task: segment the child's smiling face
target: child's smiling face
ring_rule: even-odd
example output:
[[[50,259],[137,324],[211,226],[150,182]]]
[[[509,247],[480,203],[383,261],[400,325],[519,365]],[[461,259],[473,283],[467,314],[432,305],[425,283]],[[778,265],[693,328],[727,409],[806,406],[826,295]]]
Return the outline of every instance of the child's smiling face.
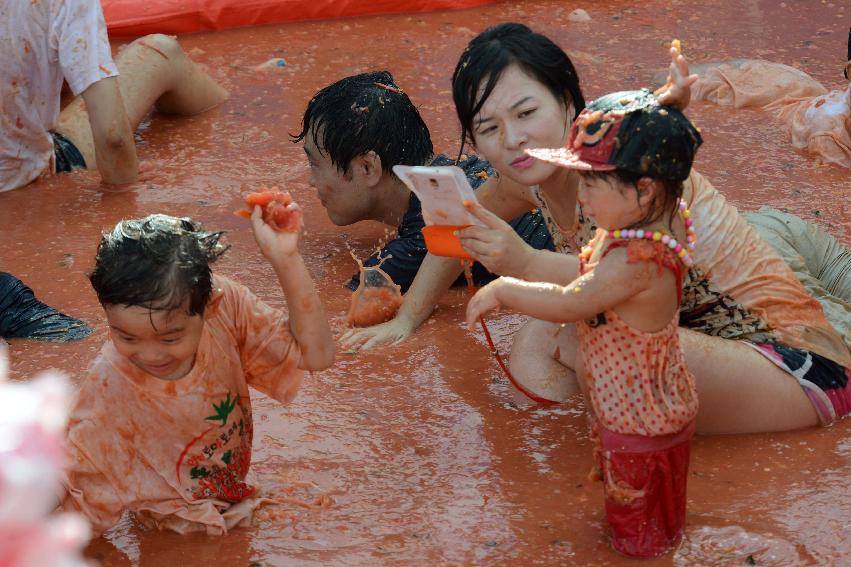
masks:
[[[146,307],[137,306],[103,305],[110,330],[110,335],[117,351],[139,368],[152,376],[165,380],[176,380],[185,376],[192,368],[199,345],[204,324],[204,318],[201,314],[189,315],[187,305],[171,310],[152,310]]]

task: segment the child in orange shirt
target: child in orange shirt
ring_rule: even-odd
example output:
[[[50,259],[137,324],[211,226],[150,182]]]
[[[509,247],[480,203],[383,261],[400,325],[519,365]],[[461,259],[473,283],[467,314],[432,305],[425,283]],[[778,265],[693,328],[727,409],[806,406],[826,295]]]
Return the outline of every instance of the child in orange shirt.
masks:
[[[581,349],[576,369],[589,405],[598,462],[604,481],[607,519],[612,528],[612,547],[627,555],[643,557],[659,556],[679,541],[683,533],[689,452],[698,406],[694,377],[687,369],[679,341],[678,324],[683,278],[692,262],[690,255],[696,239],[689,212],[680,196],[701,139],[699,132],[677,109],[661,106],[649,90],[612,93],[592,102],[577,118],[566,148],[526,150],[527,155],[581,172],[578,200],[600,228],[578,259],[576,280],[566,286],[503,277],[482,288],[468,304],[467,318],[471,328],[481,314],[503,305],[540,319],[561,323],[575,322]]]
[[[210,266],[227,248],[219,242],[222,232],[205,232],[191,219],[157,215],[120,222],[111,233],[103,235],[90,279],[105,312],[110,330],[109,339],[84,380],[69,423],[69,467],[64,508],[84,512],[97,534],[113,526],[127,509],[144,524],[181,533],[199,530],[221,535],[234,526],[248,524],[257,505],[262,502],[248,477],[253,433],[249,385],[285,404],[295,396],[305,370],[322,370],[333,363],[334,346],[326,315],[297,247],[298,233],[277,232],[262,220],[260,207],[255,207],[250,220],[257,244],[274,269],[289,307],[288,315],[263,303],[244,286],[210,272]]]

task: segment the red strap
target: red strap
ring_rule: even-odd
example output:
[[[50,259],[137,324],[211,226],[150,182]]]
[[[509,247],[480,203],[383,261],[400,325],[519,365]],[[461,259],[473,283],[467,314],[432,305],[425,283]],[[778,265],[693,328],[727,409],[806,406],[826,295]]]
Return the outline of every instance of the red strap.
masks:
[[[523,394],[530,399],[538,403],[546,405],[552,405],[560,403],[556,401],[538,396],[524,388],[513,376],[497,350],[482,315],[479,320],[483,329],[490,352],[493,354],[498,364],[505,374],[512,385]],[[468,291],[471,297],[475,294],[476,290],[472,277],[471,268],[471,262],[462,260]]]

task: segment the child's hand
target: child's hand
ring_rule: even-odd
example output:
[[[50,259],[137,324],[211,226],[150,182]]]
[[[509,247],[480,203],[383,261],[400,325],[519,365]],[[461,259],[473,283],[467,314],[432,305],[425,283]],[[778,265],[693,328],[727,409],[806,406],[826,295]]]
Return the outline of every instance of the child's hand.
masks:
[[[255,205],[250,217],[253,233],[259,248],[265,257],[271,262],[298,255],[298,232],[291,232],[277,231],[264,221],[262,209],[259,205]],[[297,204],[293,203],[289,207],[299,208]]]
[[[468,304],[466,312],[466,318],[469,331],[475,330],[475,324],[483,314],[499,308],[501,304],[498,298],[499,289],[504,283],[503,279],[499,278],[480,289],[471,299]]]
[[[698,75],[694,74],[689,74],[689,68],[687,60],[678,47],[672,45],[670,48],[671,62],[668,76],[666,84],[659,88],[655,92],[660,104],[671,106],[683,111],[688,105],[690,101],[690,93],[691,85],[698,80]]]

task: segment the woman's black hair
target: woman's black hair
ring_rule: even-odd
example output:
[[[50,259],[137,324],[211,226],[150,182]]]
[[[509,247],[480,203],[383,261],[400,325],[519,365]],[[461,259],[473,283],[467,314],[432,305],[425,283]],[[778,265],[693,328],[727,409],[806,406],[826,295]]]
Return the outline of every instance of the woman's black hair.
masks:
[[[188,315],[203,315],[205,307],[212,293],[212,274],[209,266],[229,248],[219,242],[222,232],[204,232],[200,225],[189,219],[156,214],[140,219],[125,220],[118,223],[112,232],[104,234],[98,247],[94,269],[88,277],[102,305],[137,306],[159,311],[166,311],[180,308],[188,301]]]
[[[467,141],[472,142],[473,121],[492,92],[503,72],[512,64],[516,64],[525,72],[545,86],[555,98],[564,102],[565,106],[572,103],[575,111],[574,119],[585,108],[585,101],[580,87],[578,75],[568,55],[548,38],[519,23],[504,23],[489,28],[471,40],[458,62],[452,78],[453,97],[462,132],[462,148]],[[482,81],[486,81],[485,86],[481,90]]]
[[[373,150],[380,158],[383,170],[388,171],[395,165],[422,165],[432,157],[434,151],[429,131],[418,111],[409,98],[397,85],[392,75],[386,71],[359,74],[344,78],[320,90],[309,102],[303,116],[302,129],[298,134],[289,136],[293,142],[299,142],[309,135],[315,136],[316,145],[320,152],[327,155],[342,173],[347,173],[352,159]]]

